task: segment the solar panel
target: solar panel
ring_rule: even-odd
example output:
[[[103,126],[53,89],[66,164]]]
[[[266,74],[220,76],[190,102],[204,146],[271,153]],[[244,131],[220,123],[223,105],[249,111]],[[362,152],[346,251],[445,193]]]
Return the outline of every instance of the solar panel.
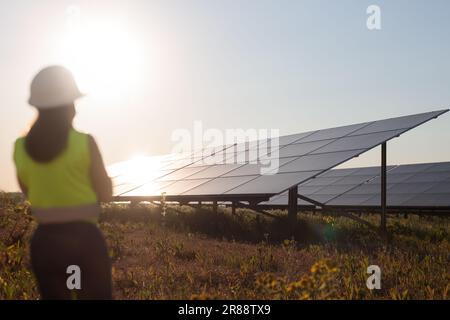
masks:
[[[430,188],[423,192],[426,194],[430,194],[437,193],[435,194],[443,193],[450,194],[450,180],[446,180],[448,181],[441,182],[437,184],[435,184]]]
[[[222,164],[218,165],[206,166],[206,169],[203,170],[192,175],[187,178],[191,179],[212,178],[220,177],[242,166],[242,164]]]
[[[380,167],[367,167],[365,168],[337,169],[328,171],[298,186],[298,193],[302,195],[324,204],[342,194],[347,193],[352,194],[354,188],[363,183],[375,178],[376,176],[380,174]],[[263,204],[278,205],[287,205],[288,201],[288,194],[285,192],[277,197],[274,203],[273,199]],[[299,205],[312,204],[300,199],[298,201]],[[363,200],[367,200],[371,196],[366,196]],[[393,167],[389,165],[388,170],[391,170]],[[376,191],[380,191],[380,187],[377,187]]]
[[[312,179],[299,186],[302,188],[308,186],[310,187],[314,186],[318,186],[322,188],[325,186],[330,185],[342,179],[344,177],[342,176],[328,176],[328,173],[339,173],[336,171],[342,171],[340,170],[333,170],[329,171],[324,174],[322,174],[314,179]]]
[[[126,162],[114,168],[115,196],[160,196],[162,191],[171,196],[190,196],[211,195],[215,196],[246,195],[274,195],[279,194],[294,186],[308,181],[322,173],[326,178],[326,171],[364,152],[448,111],[443,110],[415,115],[308,132],[280,137],[278,146],[274,141],[256,141],[249,143],[205,148],[188,153],[164,156],[157,159],[147,159],[152,169],[146,168],[145,163],[140,163],[138,167]],[[261,174],[260,169],[267,166],[267,160],[279,161],[279,167],[271,170],[271,174]],[[258,150],[254,147],[260,144],[276,145],[275,148]],[[435,181],[434,173],[430,173],[423,177]],[[351,178],[346,184],[351,186]],[[232,161],[224,164],[224,160]],[[135,175],[140,171],[144,173]]]
[[[225,174],[224,177],[231,176],[236,176],[255,175],[260,175],[261,171],[261,169],[267,167],[268,169],[268,165],[256,164],[247,163],[238,167],[238,168],[231,171]],[[281,166],[294,160],[298,158],[296,157],[289,157],[285,158],[280,158],[279,161],[279,165]]]
[[[219,177],[208,181],[203,184],[198,186],[195,188],[183,192],[183,195],[209,195],[224,194],[228,191],[246,183],[255,178],[255,176],[241,176],[237,177]]]
[[[201,167],[192,167],[182,168],[178,170],[172,171],[169,174],[165,175],[158,179],[158,181],[165,181],[180,180],[189,177],[198,173],[198,172],[205,171],[205,169],[210,168],[208,167],[203,167],[199,166]]]
[[[334,152],[325,154],[312,154],[303,156],[291,162],[284,165],[279,168],[278,172],[283,173],[289,172],[304,171],[325,171],[358,155],[366,151],[365,149],[358,149],[358,150]]]
[[[319,130],[315,131],[311,131],[297,134],[289,135],[278,137],[278,145],[283,146],[300,141],[301,141],[309,136],[314,134],[318,132]],[[274,139],[269,139],[269,143],[273,143],[274,141]]]
[[[227,191],[226,194],[230,195],[233,194],[256,194],[254,193],[263,194],[276,194],[291,187],[295,185],[300,181],[305,181],[311,178],[320,173],[320,171],[307,171],[305,172],[279,173],[274,175],[260,175],[255,178],[244,184]]]
[[[326,172],[320,175],[318,178],[335,178],[344,177],[350,175],[360,169],[357,168],[345,168],[347,169],[331,170]],[[317,179],[315,179],[307,182],[308,184],[312,183]]]
[[[179,195],[183,193],[184,192],[196,187],[196,186],[200,185],[209,181],[209,179],[194,179],[190,180],[184,180],[172,181],[172,183],[170,183],[158,189],[153,193],[161,195],[163,193],[164,193],[168,195]],[[156,182],[159,183],[159,181]],[[150,184],[145,184],[148,185]]]
[[[324,140],[309,142],[304,142],[287,145],[286,147],[282,148],[279,150],[279,154],[280,158],[305,155],[322,147],[330,143],[336,141],[332,139],[326,139],[328,140]]]
[[[371,123],[360,123],[362,124],[358,124],[345,126],[340,127],[320,130],[300,140],[303,142],[320,141],[324,140],[338,138],[343,137],[349,134],[353,133],[362,128],[365,127]]]
[[[393,207],[450,207],[450,161],[441,163],[431,163],[390,166],[387,169],[387,205]],[[298,190],[300,194],[327,206],[366,207],[380,206],[380,167],[366,167],[368,168],[335,169],[328,172],[299,186]],[[263,204],[268,205],[286,206],[288,202],[288,195],[286,192],[271,199]],[[312,204],[299,199],[298,205],[310,205]]]
[[[174,181],[159,181],[149,184],[145,184],[140,186],[134,185],[133,189],[128,189],[128,191],[126,191],[127,196],[132,197],[140,197],[144,195],[153,194],[157,193],[160,190],[164,187],[165,187],[174,183]],[[122,188],[115,191],[117,192],[121,192]]]
[[[378,132],[395,130],[402,129],[408,130],[430,120],[429,116],[438,116],[442,114],[442,111],[436,111],[434,112],[424,113],[412,115],[393,118],[384,120],[376,121],[354,133],[359,135],[362,134]]]
[[[442,193],[437,193],[435,194],[419,194],[407,199],[406,204],[409,207],[448,207],[449,205],[449,195],[448,193],[440,194]],[[405,202],[403,202],[402,205],[405,205]]]

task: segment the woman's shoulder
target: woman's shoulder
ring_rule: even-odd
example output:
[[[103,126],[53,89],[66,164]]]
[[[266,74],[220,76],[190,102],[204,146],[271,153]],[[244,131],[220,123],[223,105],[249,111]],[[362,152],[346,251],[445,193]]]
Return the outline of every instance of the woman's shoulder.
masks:
[[[26,138],[26,136],[20,136],[22,137],[18,137],[15,141],[14,144],[14,148],[16,149],[21,146],[24,145]]]
[[[89,133],[73,128],[72,130],[72,134],[77,137],[85,139],[89,141],[93,139],[92,135]]]
[[[74,129],[73,128],[72,133],[75,139],[79,141],[83,141],[83,145],[87,144],[91,149],[96,143],[94,137],[89,133],[77,130],[78,129]]]
[[[71,130],[74,134],[78,135],[82,135],[87,136],[89,135],[89,133],[79,130],[75,128],[71,128],[73,129]]]

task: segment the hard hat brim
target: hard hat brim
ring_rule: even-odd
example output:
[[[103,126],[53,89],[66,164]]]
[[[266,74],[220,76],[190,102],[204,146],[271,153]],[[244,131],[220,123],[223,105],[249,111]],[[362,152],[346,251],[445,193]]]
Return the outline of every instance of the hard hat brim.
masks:
[[[77,94],[70,97],[66,97],[62,99],[57,99],[49,100],[48,97],[42,97],[42,99],[39,99],[39,97],[30,97],[28,101],[28,103],[32,106],[36,107],[38,109],[48,109],[62,107],[66,106],[76,101],[77,100],[86,96],[86,94],[79,92]]]

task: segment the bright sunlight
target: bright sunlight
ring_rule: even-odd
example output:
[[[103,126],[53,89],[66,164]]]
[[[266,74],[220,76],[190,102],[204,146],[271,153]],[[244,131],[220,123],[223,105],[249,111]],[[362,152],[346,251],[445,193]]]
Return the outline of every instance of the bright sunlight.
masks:
[[[148,183],[161,176],[165,171],[161,169],[169,163],[163,162],[167,156],[148,157],[140,155],[136,155],[131,160],[117,163],[108,167],[108,172],[111,177],[115,177],[115,190],[120,193],[120,190],[125,190],[130,189],[130,186],[137,187],[144,184],[147,191],[151,193],[157,190],[161,186],[158,182]]]
[[[78,8],[74,6],[68,8],[68,12],[65,34],[62,46],[62,62],[73,72],[82,91],[96,97],[117,99],[124,97],[135,89],[140,82],[139,75],[143,60],[141,56],[141,49],[135,35],[126,26],[115,20],[107,20],[95,19],[95,22],[83,18]]]

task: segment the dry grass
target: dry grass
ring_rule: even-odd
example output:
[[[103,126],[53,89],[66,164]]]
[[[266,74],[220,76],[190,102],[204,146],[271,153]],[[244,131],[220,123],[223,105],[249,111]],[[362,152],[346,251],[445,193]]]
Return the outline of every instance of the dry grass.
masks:
[[[288,236],[289,225],[285,219],[255,218],[254,214],[246,210],[238,210],[234,217],[228,209],[221,208],[216,216],[209,208],[195,209],[188,207],[168,208],[165,216],[161,215],[159,208],[147,205],[131,208],[127,205],[116,204],[105,207],[102,214],[100,226],[107,240],[113,264],[114,295],[117,299],[447,299],[450,287],[449,258],[449,220],[445,218],[396,217],[389,219],[389,231],[394,235],[387,246],[375,232],[346,219],[303,214],[293,232],[293,237]],[[29,267],[28,241],[36,224],[29,215],[27,204],[3,195],[0,199],[0,299],[38,299],[35,281]],[[366,286],[366,267],[371,264],[380,265],[382,272],[382,290],[369,291]],[[378,217],[367,217],[374,222]]]

